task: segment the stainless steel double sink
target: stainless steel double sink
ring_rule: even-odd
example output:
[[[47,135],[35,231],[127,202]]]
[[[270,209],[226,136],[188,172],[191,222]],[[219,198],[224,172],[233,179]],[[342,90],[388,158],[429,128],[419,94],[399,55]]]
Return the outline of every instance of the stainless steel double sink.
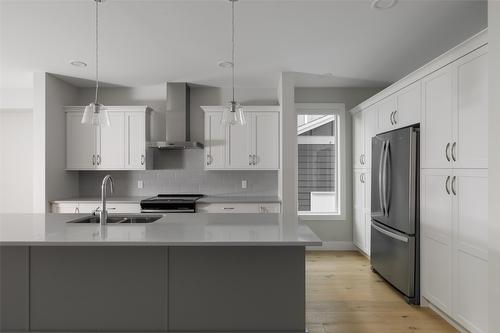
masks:
[[[113,216],[108,216],[106,224],[140,224],[151,223],[157,221],[164,216],[158,215],[139,216],[137,215],[111,215]],[[100,220],[99,216],[88,216],[81,218],[66,222],[69,223],[92,224],[99,224]]]

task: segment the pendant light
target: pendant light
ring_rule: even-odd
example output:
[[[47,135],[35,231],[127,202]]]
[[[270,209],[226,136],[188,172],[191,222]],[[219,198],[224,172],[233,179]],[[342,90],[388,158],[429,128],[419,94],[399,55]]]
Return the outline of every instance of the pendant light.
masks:
[[[99,75],[98,77],[99,71],[98,72],[99,58],[99,4],[105,1],[103,0],[95,0],[95,16],[96,30],[95,28],[96,36],[96,49],[95,47],[96,55],[96,61],[95,86],[96,84],[95,93],[95,97],[94,101],[85,107],[84,114],[82,118],[81,123],[95,126],[110,126],[110,122],[108,113],[104,105],[98,103]]]
[[[238,0],[228,0],[231,2],[232,16],[232,99],[228,107],[224,110],[222,118],[222,124],[228,126],[232,126],[245,125],[245,120],[242,107],[235,100],[235,18],[234,3]]]

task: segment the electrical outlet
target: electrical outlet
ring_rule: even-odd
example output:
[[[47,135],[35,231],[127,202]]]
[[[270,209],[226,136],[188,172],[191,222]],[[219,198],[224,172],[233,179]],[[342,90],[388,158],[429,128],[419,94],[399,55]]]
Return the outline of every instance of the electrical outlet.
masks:
[[[247,187],[247,180],[242,180],[241,185],[242,189],[246,189]]]
[[[138,181],[137,185],[138,189],[142,189],[144,186],[143,180],[138,180]]]

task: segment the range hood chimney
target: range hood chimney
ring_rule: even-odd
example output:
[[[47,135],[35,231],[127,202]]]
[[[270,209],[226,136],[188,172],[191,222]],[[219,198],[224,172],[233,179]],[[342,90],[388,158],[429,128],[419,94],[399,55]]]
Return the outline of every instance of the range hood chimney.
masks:
[[[190,110],[190,89],[187,83],[167,83],[167,106],[165,118],[166,118],[166,141],[153,142],[149,145],[155,148],[167,150],[198,149],[203,148],[203,144],[195,141],[191,141]]]

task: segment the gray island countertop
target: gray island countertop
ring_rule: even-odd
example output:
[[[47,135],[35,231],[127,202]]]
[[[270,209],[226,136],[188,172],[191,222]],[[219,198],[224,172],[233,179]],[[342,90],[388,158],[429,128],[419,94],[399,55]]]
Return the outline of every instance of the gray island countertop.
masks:
[[[165,215],[156,222],[144,224],[111,224],[101,227],[97,224],[66,223],[73,220],[87,216],[89,214],[0,214],[0,245],[48,246],[89,245],[113,245],[120,246],[137,245],[160,246],[316,246],[321,245],[320,239],[306,226],[300,224],[296,226],[292,223],[282,223],[280,214],[205,214],[176,213]]]

